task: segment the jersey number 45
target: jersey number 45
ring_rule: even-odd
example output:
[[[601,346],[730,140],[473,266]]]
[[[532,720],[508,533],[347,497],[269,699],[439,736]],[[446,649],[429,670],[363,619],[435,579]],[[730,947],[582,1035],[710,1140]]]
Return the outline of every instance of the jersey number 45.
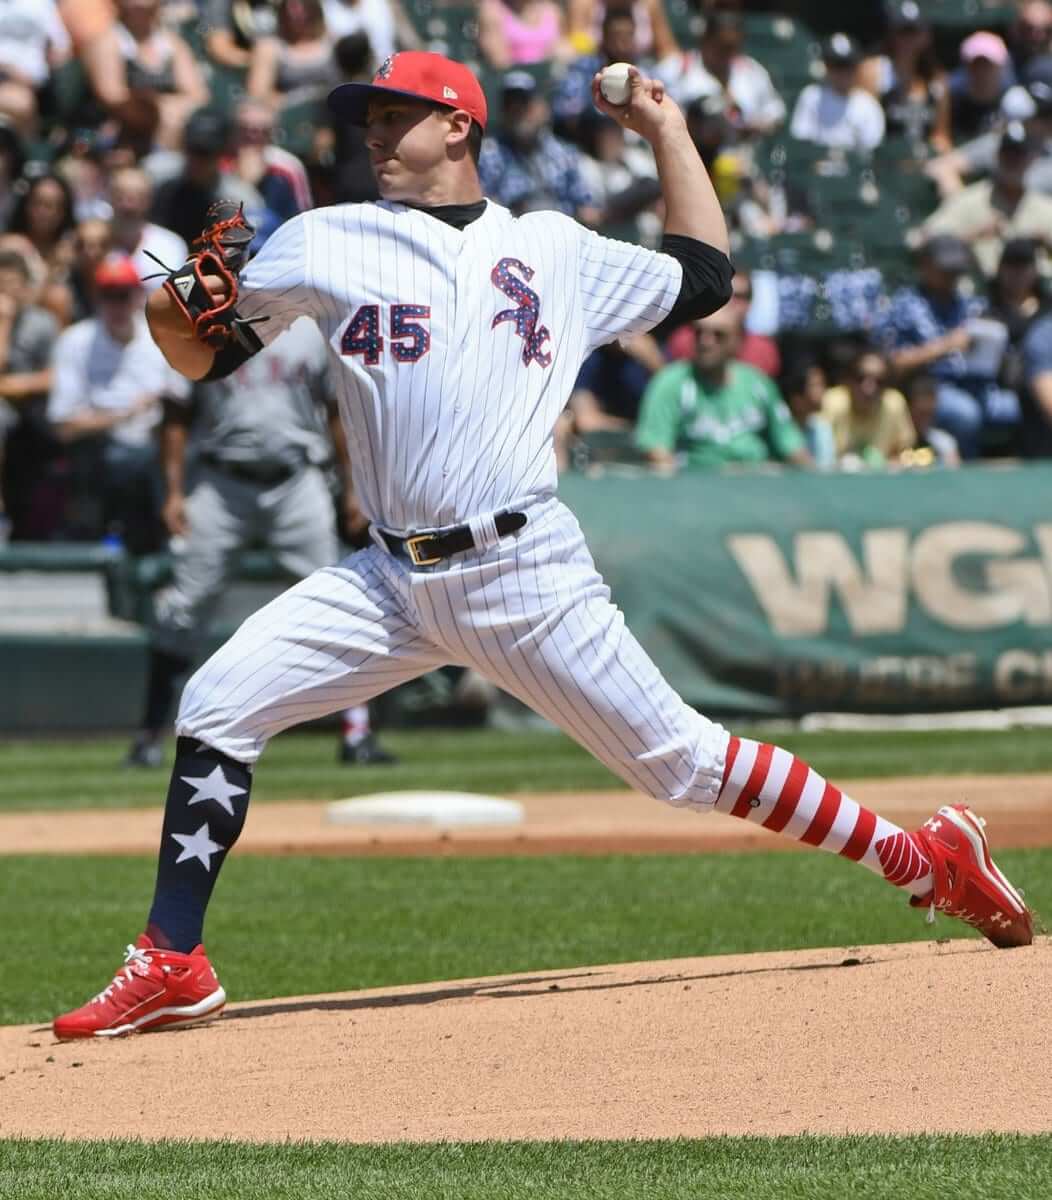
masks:
[[[430,350],[430,330],[420,322],[430,320],[431,311],[429,306],[409,304],[395,304],[390,306],[389,321],[389,351],[399,363],[416,362]],[[345,355],[362,355],[364,364],[374,366],[380,363],[384,350],[380,304],[367,304],[359,307],[344,330],[341,340],[341,353]]]

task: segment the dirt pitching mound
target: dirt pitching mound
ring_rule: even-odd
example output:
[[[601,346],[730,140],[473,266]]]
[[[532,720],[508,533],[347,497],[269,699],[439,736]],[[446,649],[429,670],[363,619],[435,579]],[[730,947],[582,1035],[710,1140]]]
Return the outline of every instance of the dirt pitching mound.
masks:
[[[736,1134],[1052,1131],[1052,1025],[1046,1017],[1052,978],[1052,939],[1004,953],[974,942],[926,943],[652,962],[234,1005],[210,1027],[117,1040],[55,1044],[48,1028],[0,1028],[0,1136],[286,1139],[336,1139],[351,1142],[580,1138],[655,1138]]]

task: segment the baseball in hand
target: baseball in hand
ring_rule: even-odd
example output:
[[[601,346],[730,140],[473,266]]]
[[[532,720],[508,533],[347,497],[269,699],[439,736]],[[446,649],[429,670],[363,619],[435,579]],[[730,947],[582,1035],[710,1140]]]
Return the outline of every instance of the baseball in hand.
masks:
[[[629,74],[630,64],[619,62],[606,67],[601,73],[600,82],[600,90],[603,96],[610,104],[619,106],[627,103],[631,94],[631,83]]]

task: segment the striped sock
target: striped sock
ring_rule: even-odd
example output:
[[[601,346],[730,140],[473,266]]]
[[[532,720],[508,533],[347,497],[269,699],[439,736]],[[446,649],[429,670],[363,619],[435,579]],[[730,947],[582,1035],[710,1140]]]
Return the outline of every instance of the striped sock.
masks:
[[[760,823],[763,827],[861,863],[888,881],[919,896],[927,894],[932,888],[931,864],[916,837],[855,802],[791,753],[773,745],[731,736],[728,748],[722,788],[715,807],[720,812]]]

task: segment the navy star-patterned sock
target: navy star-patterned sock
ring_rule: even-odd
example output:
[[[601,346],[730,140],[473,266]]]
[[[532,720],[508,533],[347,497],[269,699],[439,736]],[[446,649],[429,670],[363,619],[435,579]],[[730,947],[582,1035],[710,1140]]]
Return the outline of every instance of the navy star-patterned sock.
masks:
[[[201,941],[205,913],[217,877],[227,853],[240,835],[246,816],[252,777],[249,767],[192,738],[180,737],[177,741],[175,761],[167,796],[158,864],[157,883],[146,932],[156,946],[190,953]]]

